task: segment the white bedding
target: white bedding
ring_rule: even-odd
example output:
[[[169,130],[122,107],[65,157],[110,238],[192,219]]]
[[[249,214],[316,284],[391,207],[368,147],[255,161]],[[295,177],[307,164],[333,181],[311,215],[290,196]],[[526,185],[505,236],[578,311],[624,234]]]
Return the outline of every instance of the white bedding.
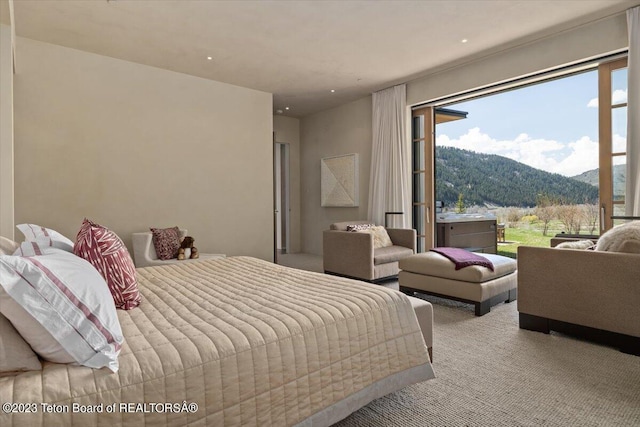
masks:
[[[86,426],[199,425],[217,426],[245,425],[330,425],[377,397],[434,376],[423,337],[409,300],[398,292],[352,280],[291,269],[248,257],[233,257],[198,262],[137,269],[143,302],[137,309],[118,312],[125,341],[119,359],[119,372],[45,362],[43,371],[28,372],[0,378],[0,402],[25,403],[36,409],[36,413],[0,413],[0,426],[32,426],[69,425]],[[102,413],[84,414],[72,411],[92,407],[78,405],[102,405]],[[43,413],[43,403],[56,404],[64,413]]]

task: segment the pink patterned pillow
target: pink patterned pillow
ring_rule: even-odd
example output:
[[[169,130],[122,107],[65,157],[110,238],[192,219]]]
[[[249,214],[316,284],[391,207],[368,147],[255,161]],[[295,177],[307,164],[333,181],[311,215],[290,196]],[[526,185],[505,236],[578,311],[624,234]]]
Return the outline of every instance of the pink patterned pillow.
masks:
[[[178,226],[164,229],[150,228],[153,235],[152,239],[158,258],[162,260],[167,260],[177,258],[179,248],[181,244],[180,239],[180,232]]]
[[[108,229],[92,222],[85,218],[76,239],[76,243],[74,247],[74,254],[90,262],[105,279],[113,297],[116,307],[125,310],[133,309],[139,305],[141,300],[137,284],[135,267],[127,248],[115,233]]]

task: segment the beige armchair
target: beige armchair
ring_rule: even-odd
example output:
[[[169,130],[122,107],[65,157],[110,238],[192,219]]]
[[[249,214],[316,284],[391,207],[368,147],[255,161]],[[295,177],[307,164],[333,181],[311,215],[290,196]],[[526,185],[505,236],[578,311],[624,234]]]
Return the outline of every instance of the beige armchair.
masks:
[[[323,232],[323,260],[325,273],[349,277],[372,282],[376,282],[397,277],[399,271],[398,260],[413,255],[416,251],[416,231],[412,229],[399,229],[387,228],[386,230],[394,246],[374,249],[373,237],[371,234],[346,231],[348,225],[370,223],[366,221],[351,221],[331,224],[330,229]]]
[[[577,335],[618,347],[625,352],[640,356],[640,254],[585,250],[546,248],[519,246],[518,251],[518,305],[520,328],[547,333],[551,330]]]

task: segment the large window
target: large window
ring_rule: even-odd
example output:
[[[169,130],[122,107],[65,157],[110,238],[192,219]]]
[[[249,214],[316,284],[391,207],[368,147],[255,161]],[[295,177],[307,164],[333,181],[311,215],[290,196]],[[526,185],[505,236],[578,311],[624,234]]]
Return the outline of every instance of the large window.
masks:
[[[413,210],[414,226],[418,233],[418,250],[424,251],[437,244],[433,236],[437,219],[433,212],[441,206],[443,210],[464,213],[494,215],[499,223],[506,224],[508,236],[510,225],[518,223],[540,232],[540,238],[531,239],[511,229],[511,238],[517,243],[547,246],[552,235],[560,231],[572,234],[598,234],[614,225],[617,217],[624,215],[625,168],[626,162],[626,58],[570,70],[562,75],[505,89],[481,96],[474,94],[464,100],[417,108],[413,113]],[[438,111],[451,112],[454,118],[438,118]]]

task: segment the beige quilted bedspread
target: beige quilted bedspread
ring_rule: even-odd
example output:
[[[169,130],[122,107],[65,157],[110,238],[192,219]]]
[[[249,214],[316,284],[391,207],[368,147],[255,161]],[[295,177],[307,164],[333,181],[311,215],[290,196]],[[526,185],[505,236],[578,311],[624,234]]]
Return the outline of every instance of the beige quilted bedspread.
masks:
[[[77,366],[45,363],[44,370],[0,378],[0,403],[29,404],[18,409],[29,413],[7,415],[0,411],[0,426],[32,426],[141,426],[145,425],[276,426],[294,425],[378,382],[392,380],[397,374],[410,372],[414,382],[434,377],[424,341],[410,303],[402,294],[360,282],[287,268],[249,257],[233,257],[223,259],[138,269],[139,286],[144,300],[138,309],[118,312],[126,342],[119,357],[120,368],[117,373]]]

